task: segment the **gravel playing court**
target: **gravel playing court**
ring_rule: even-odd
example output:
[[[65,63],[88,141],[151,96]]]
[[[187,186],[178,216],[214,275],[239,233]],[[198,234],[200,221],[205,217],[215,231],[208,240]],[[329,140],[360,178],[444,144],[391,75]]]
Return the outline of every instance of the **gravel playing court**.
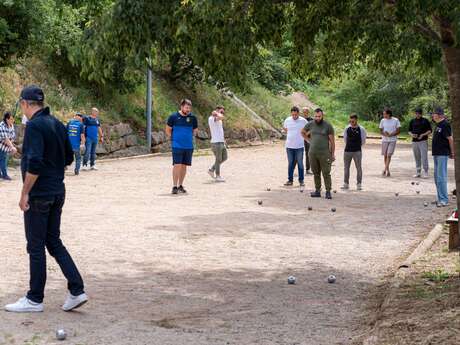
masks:
[[[206,173],[213,156],[202,154],[194,158],[194,165],[186,181],[188,196],[171,196],[170,157],[159,157],[101,163],[97,172],[82,172],[79,177],[67,176],[67,199],[63,219],[63,239],[82,272],[91,301],[78,312],[64,313],[59,309],[65,297],[65,282],[57,265],[50,259],[44,314],[20,315],[0,312],[0,344],[55,344],[54,331],[61,326],[70,334],[65,344],[163,345],[278,344],[346,344],[363,330],[360,324],[369,289],[379,283],[437,222],[450,211],[422,205],[435,199],[432,179],[420,181],[420,185],[411,185],[413,170],[412,152],[409,145],[398,145],[394,159],[391,179],[380,177],[382,162],[378,142],[370,142],[364,150],[364,191],[341,192],[342,164],[342,145],[337,150],[338,161],[333,169],[334,186],[338,191],[333,200],[311,200],[312,176],[307,176],[307,188],[302,194],[297,187],[282,187],[287,177],[287,165],[284,148],[280,144],[230,150],[229,159],[222,167],[227,183],[214,184]],[[2,248],[0,271],[0,305],[11,302],[24,295],[28,281],[28,258],[26,253],[22,216],[17,205],[20,188],[18,171],[13,172],[14,182],[0,182],[0,199],[3,210],[0,219],[0,241]],[[327,284],[328,274],[337,275],[337,284]],[[288,275],[296,275],[297,285],[287,285]]]

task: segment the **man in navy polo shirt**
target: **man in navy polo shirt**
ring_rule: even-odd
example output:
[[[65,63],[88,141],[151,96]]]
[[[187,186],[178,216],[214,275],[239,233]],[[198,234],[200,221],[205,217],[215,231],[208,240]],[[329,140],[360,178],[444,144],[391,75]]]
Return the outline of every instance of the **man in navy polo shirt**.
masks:
[[[85,146],[85,141],[83,119],[83,115],[80,113],[76,113],[74,117],[67,125],[67,131],[70,142],[74,153],[75,161],[75,175],[79,175],[81,164],[81,148]]]
[[[187,166],[191,166],[194,147],[193,138],[196,135],[198,126],[197,118],[191,113],[192,107],[192,101],[185,99],[180,102],[180,110],[172,114],[168,119],[165,131],[169,138],[171,136],[173,164],[173,185],[172,194],[187,193],[183,186],[183,182],[186,176]]]
[[[83,170],[88,170],[88,161],[90,162],[90,166],[91,170],[97,170],[95,165],[96,157],[96,150],[98,142],[103,142],[103,134],[100,123],[99,118],[98,120],[99,110],[96,108],[92,108],[90,116],[84,117],[83,123],[85,127],[85,136],[86,140],[85,151],[83,162]]]
[[[25,230],[30,269],[30,288],[26,296],[20,299],[15,303],[6,305],[5,309],[10,312],[42,312],[45,286],[47,274],[45,248],[55,258],[68,282],[69,294],[62,308],[65,312],[79,307],[87,302],[88,298],[84,291],[83,281],[75,264],[60,238],[60,230],[62,210],[65,199],[64,168],[73,162],[73,151],[64,125],[51,114],[49,108],[44,106],[44,93],[38,86],[29,86],[22,90],[20,98],[20,108],[29,120],[25,130],[21,167],[23,178],[23,186],[19,206],[24,213]]]

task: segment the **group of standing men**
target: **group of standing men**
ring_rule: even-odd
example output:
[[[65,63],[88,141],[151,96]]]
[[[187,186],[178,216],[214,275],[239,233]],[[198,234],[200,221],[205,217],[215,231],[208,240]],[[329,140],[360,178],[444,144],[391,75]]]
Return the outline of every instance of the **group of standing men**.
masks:
[[[324,120],[323,110],[318,107],[315,111],[314,118],[309,117],[309,108],[303,108],[303,116],[300,116],[299,108],[295,106],[291,108],[291,115],[284,122],[283,127],[286,133],[286,141],[285,145],[288,159],[288,180],[284,186],[292,186],[294,181],[294,171],[297,164],[299,184],[302,189],[305,185],[304,178],[311,168],[314,178],[315,190],[311,193],[311,197],[321,197],[321,174],[324,180],[326,200],[332,198],[331,166],[335,159],[335,142],[334,129],[330,123]],[[442,207],[448,205],[447,179],[447,160],[454,157],[454,151],[452,131],[442,108],[437,108],[432,114],[432,120],[436,125],[432,142],[432,152],[434,163],[434,178],[437,191],[437,206]],[[349,116],[349,125],[344,129],[343,136],[345,145],[343,157],[344,161],[344,177],[343,190],[349,190],[350,168],[353,160],[357,171],[357,190],[362,190],[362,180],[363,176],[362,163],[362,146],[366,143],[367,134],[365,128],[358,124],[358,117],[355,113]],[[423,117],[423,110],[418,107],[415,111],[415,116],[409,123],[409,134],[412,139],[413,152],[416,165],[416,171],[415,178],[428,178],[429,165],[428,160],[428,139],[432,132],[432,127],[430,121]],[[391,177],[390,168],[391,159],[395,151],[397,140],[401,130],[400,121],[394,117],[390,109],[385,109],[379,126],[382,137],[382,154],[384,161],[383,177]],[[303,160],[304,151],[306,156],[306,168],[304,173]]]

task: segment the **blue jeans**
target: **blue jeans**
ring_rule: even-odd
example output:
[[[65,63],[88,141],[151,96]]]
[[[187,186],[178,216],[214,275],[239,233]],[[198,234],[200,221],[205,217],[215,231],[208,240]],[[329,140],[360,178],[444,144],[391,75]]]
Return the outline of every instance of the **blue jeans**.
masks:
[[[81,157],[80,148],[76,149],[73,149],[75,160],[75,171],[77,174],[80,170],[81,164]]]
[[[96,155],[96,150],[98,142],[98,138],[92,139],[94,138],[86,138],[85,148],[85,152],[83,161],[83,165],[87,167],[88,161],[90,161],[90,165],[91,167],[95,165]]]
[[[447,178],[447,169],[449,157],[447,156],[433,156],[434,162],[434,178],[437,191],[437,198],[438,202],[443,203],[448,203]]]
[[[7,172],[8,160],[8,153],[0,150],[0,178],[6,177],[8,176]]]
[[[286,148],[288,160],[288,180],[292,182],[293,182],[293,178],[295,166],[297,163],[298,169],[299,182],[303,183],[304,181],[304,171],[303,160],[304,148],[295,149],[287,148]]]
[[[27,298],[36,303],[42,303],[44,296],[44,291],[47,277],[46,258],[45,247],[51,256],[55,258],[63,273],[68,282],[68,289],[72,295],[77,296],[84,292],[84,284],[80,274],[73,260],[60,239],[60,230],[62,209],[65,199],[65,195],[56,195],[58,196],[40,197],[30,197],[29,203],[30,207],[24,214],[25,229],[27,242],[27,251],[29,255],[30,263],[30,289],[27,294]]]

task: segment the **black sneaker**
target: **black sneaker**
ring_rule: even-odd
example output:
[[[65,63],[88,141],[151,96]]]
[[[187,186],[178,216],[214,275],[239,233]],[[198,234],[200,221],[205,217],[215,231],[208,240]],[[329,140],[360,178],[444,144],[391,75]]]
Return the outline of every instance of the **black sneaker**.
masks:
[[[305,183],[303,182],[299,182],[299,186],[302,187],[306,186],[305,185]]]
[[[178,194],[178,187],[173,187],[172,192],[173,196],[174,195]]]
[[[332,196],[330,191],[326,191],[325,198],[328,199],[332,199]]]
[[[293,181],[288,181],[283,185],[286,186],[293,186]]]
[[[311,197],[313,198],[317,198],[321,197],[321,192],[319,191],[314,191],[316,192],[311,192]]]
[[[76,176],[79,175],[79,170],[75,170],[74,172]]]
[[[178,192],[184,194],[188,193],[187,192],[182,185],[178,187]]]

